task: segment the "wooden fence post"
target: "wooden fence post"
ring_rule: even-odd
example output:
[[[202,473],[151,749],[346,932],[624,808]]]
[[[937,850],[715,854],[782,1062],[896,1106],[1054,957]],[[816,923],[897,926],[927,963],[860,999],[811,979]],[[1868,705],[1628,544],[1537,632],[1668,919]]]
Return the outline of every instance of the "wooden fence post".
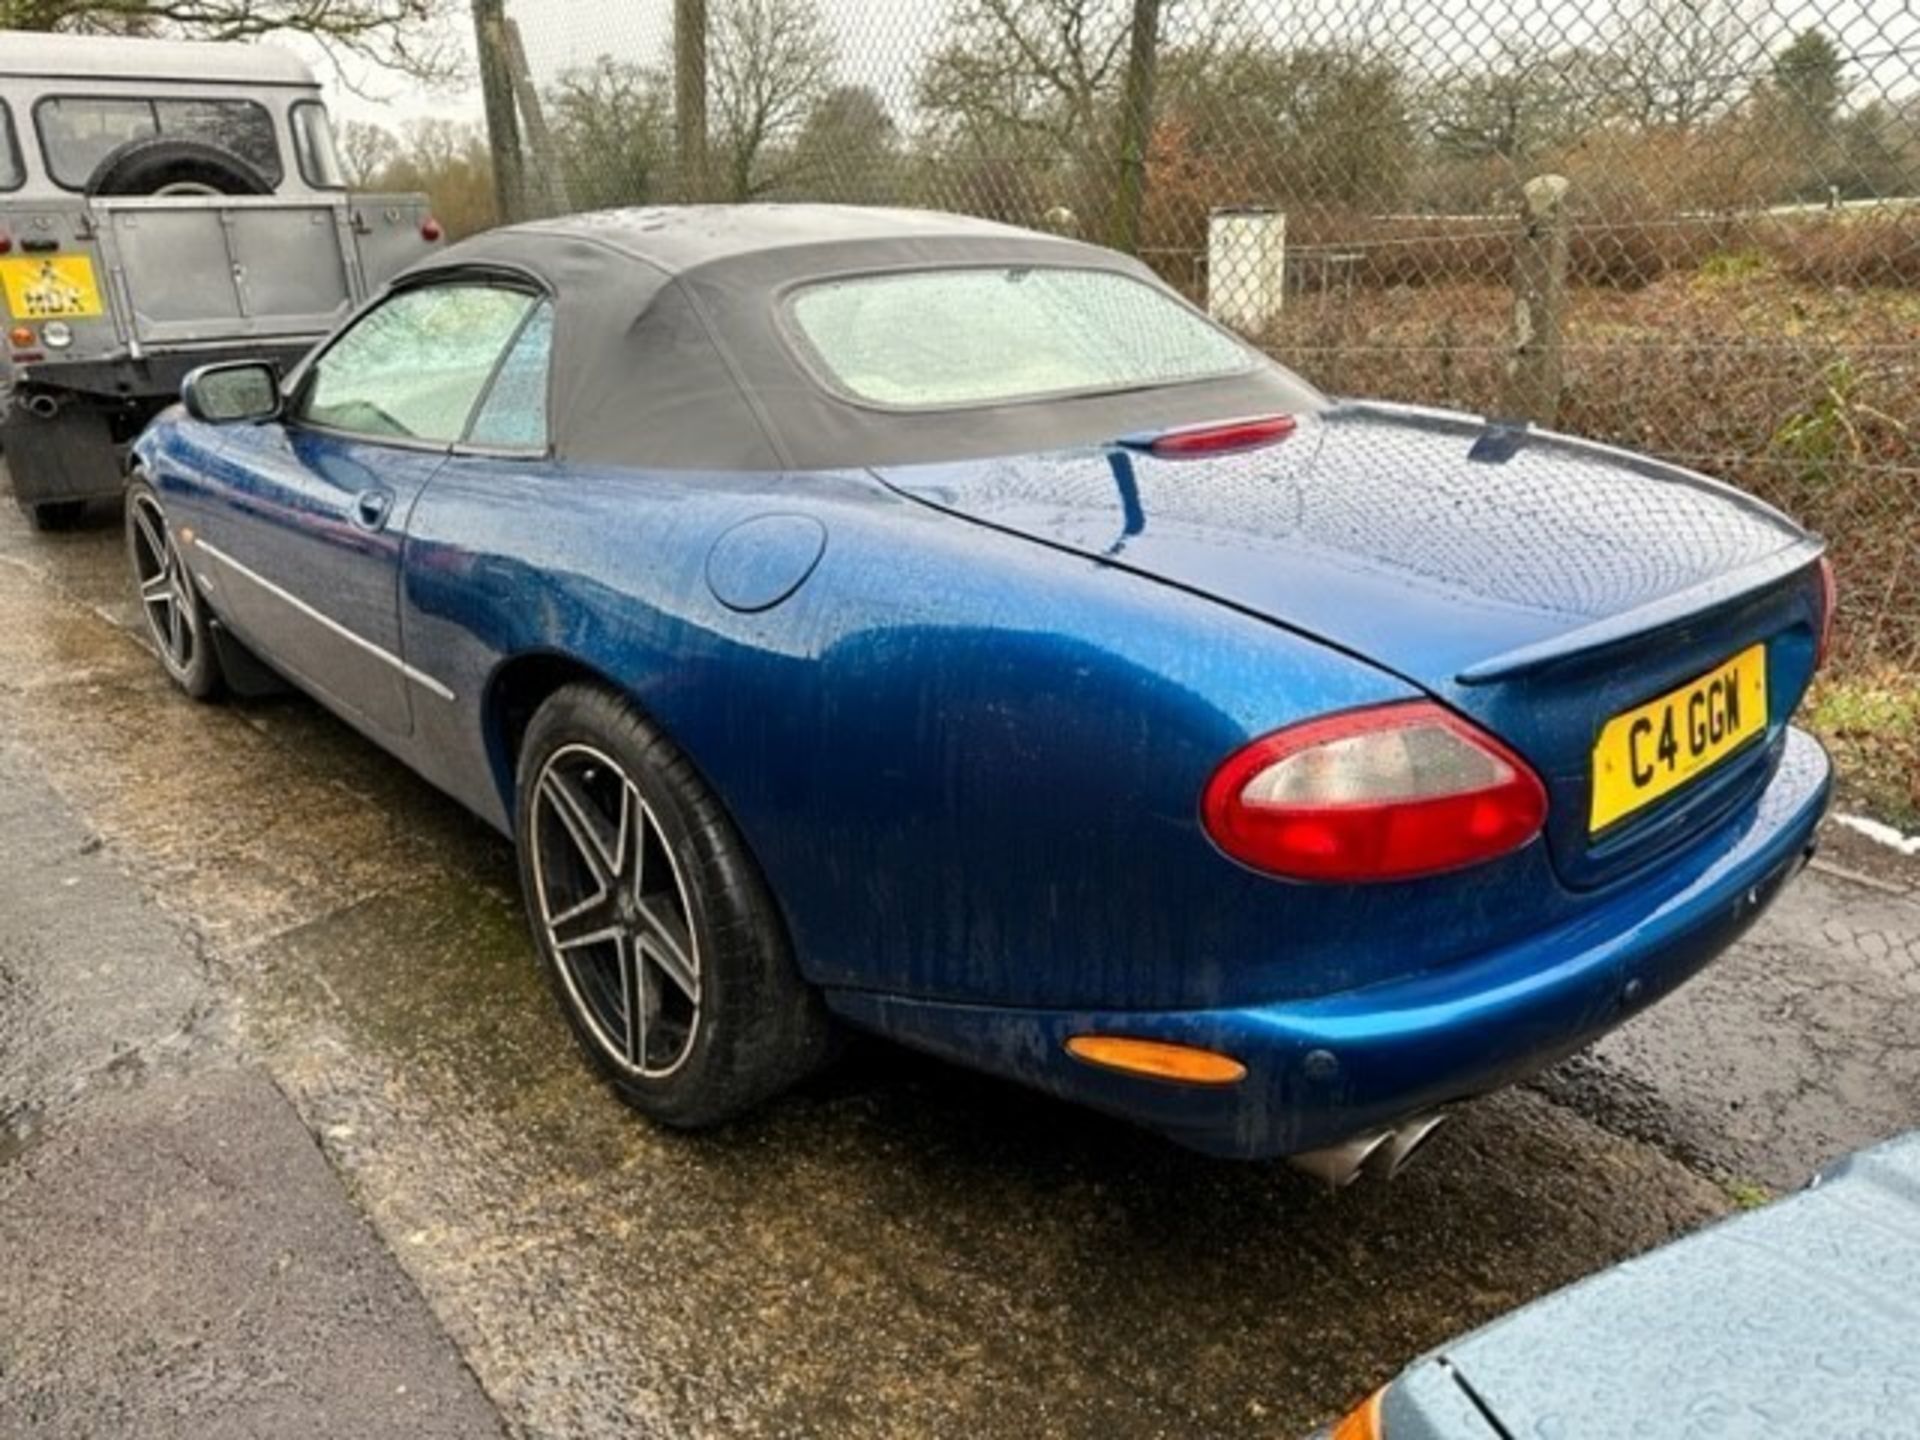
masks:
[[[504,0],[472,0],[484,111],[492,156],[498,221],[504,225],[526,218],[525,167],[511,71],[504,29]]]
[[[678,199],[684,204],[708,199],[707,54],[708,28],[707,0],[674,0],[673,53]]]
[[[517,22],[508,16],[502,26],[511,78],[519,115],[536,174],[526,175],[523,155],[523,201],[531,210],[537,191],[541,215],[557,216],[569,213],[572,208],[555,145],[545,119],[544,108],[530,70]]]
[[[1563,384],[1562,329],[1569,249],[1566,200],[1570,182],[1561,175],[1540,175],[1527,182],[1523,190],[1522,229],[1516,249],[1514,273],[1513,336],[1507,363],[1503,418],[1550,426],[1556,424]]]
[[[1107,244],[1127,254],[1138,254],[1147,179],[1147,162],[1153,129],[1155,76],[1162,0],[1133,0],[1130,44],[1117,140],[1115,185],[1107,226]]]

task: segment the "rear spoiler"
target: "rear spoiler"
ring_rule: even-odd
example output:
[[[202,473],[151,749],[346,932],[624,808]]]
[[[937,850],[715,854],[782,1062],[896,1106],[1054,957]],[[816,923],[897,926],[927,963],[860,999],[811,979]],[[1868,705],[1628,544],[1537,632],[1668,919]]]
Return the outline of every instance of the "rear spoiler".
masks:
[[[1468,687],[1511,680],[1561,661],[1618,644],[1676,621],[1721,606],[1771,586],[1790,575],[1815,564],[1826,548],[1823,540],[1809,535],[1764,559],[1731,574],[1714,577],[1695,586],[1659,598],[1641,607],[1612,615],[1544,641],[1520,647],[1471,666],[1456,677],[1458,683]]]

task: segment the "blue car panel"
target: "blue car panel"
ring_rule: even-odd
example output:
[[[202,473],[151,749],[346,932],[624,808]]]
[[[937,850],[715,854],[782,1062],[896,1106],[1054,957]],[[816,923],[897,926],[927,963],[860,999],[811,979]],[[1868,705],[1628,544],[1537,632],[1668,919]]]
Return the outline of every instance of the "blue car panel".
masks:
[[[391,659],[404,652],[397,602],[406,517],[422,491],[447,459],[444,450],[414,449],[317,431],[260,426],[225,430],[218,462],[198,474],[198,554],[212,563],[200,565],[233,627],[303,683],[378,737],[404,737],[412,731],[413,682]]]
[[[1800,1193],[1620,1264],[1534,1303],[1415,1362],[1382,1396],[1382,1440],[1478,1440],[1490,1434],[1648,1440],[1710,1435],[1766,1440],[1911,1434],[1920,1407],[1920,1136],[1909,1135],[1849,1157]]]
[[[593,679],[625,696],[671,739],[719,800],[767,883],[800,971],[849,1022],[1148,1123],[1202,1150],[1252,1157],[1313,1149],[1510,1080],[1584,1043],[1683,981],[1747,925],[1808,848],[1829,787],[1825,755],[1788,723],[1812,673],[1823,610],[1814,540],[1771,511],[1708,481],[1617,453],[1430,412],[1330,405],[1264,361],[1217,383],[900,420],[816,393],[806,368],[778,357],[780,287],[842,257],[786,238],[809,227],[786,213],[726,227],[617,216],[502,232],[450,251],[406,285],[498,272],[554,296],[550,454],[352,437],[286,421],[216,427],[171,411],[136,446],[220,623],[374,739],[503,831],[514,828],[516,748],[534,705],[564,679]],[[1468,870],[1371,885],[1282,880],[1231,857],[1210,838],[1200,799],[1221,762],[1261,736],[1330,714],[1435,700],[1490,731],[1537,770],[1549,797],[1544,833]],[[1757,643],[1766,647],[1772,714],[1751,747],[1597,840],[1585,828],[1592,744],[1605,720]],[[1087,1031],[1210,1047],[1246,1066],[1239,1084],[1206,1089],[1092,1068],[1064,1048]],[[1155,425],[1220,419],[1280,398],[1299,412],[1290,438],[1252,451],[1175,461],[1149,455]],[[826,229],[907,233],[905,254],[1099,255],[1083,247],[981,227],[933,242],[939,221],[835,212]],[[706,440],[670,415],[610,416],[622,356],[661,367],[635,381],[635,407],[705,395],[732,423]],[[763,465],[685,463],[701,449],[785,457]],[[702,265],[700,286],[677,289],[672,265]]]
[[[1046,1011],[920,1002],[887,994],[829,992],[834,1008],[870,1029],[1107,1111],[1145,1121],[1199,1150],[1243,1159],[1313,1150],[1510,1082],[1579,1048],[1681,985],[1749,927],[1806,859],[1828,798],[1829,768],[1817,741],[1792,730],[1782,764],[1759,804],[1648,884],[1623,888],[1563,924],[1450,966],[1321,996],[1226,1008],[1161,1011]],[[1173,1087],[1079,1063],[1064,1048],[1069,1036],[1087,1033],[1128,1035],[1196,1046],[1240,1058],[1250,1073],[1230,1088]]]

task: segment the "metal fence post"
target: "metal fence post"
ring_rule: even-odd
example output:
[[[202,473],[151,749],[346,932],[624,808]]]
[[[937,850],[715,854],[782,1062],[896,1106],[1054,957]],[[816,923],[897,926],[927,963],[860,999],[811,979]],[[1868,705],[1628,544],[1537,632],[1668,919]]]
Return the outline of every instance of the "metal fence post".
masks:
[[[1530,421],[1546,427],[1556,424],[1563,383],[1562,330],[1569,252],[1566,203],[1569,181],[1563,176],[1549,174],[1534,177],[1523,187],[1522,228],[1516,247],[1514,274],[1513,338],[1506,368],[1505,418]]]

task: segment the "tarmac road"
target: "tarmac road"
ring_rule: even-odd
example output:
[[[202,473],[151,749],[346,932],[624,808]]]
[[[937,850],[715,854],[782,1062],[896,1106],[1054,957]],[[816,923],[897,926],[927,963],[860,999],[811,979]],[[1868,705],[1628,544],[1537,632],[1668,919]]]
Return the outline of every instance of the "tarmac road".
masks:
[[[1446,1335],[1804,1176],[1845,1149],[1920,1124],[1920,913],[1909,869],[1873,861],[1877,879],[1816,868],[1706,977],[1550,1077],[1466,1108],[1398,1181],[1329,1195],[1284,1167],[1207,1162],[1118,1124],[873,1044],[798,1095],[715,1137],[677,1138],[636,1120],[587,1074],[533,966],[505,843],[304,699],[199,707],[172,693],[137,633],[116,527],[37,537],[0,503],[0,846],[15,885],[0,901],[0,1315],[27,1317],[0,1345],[0,1417],[28,1416],[22,1435],[169,1433],[135,1421],[156,1404],[238,1407],[299,1370],[302,1336],[322,1358],[301,1403],[322,1404],[333,1375],[430,1390],[432,1416],[471,1417],[478,1389],[512,1432],[529,1436],[1300,1435]],[[176,1278],[139,1301],[81,1281],[101,1231],[61,1222],[113,1175],[128,1193],[116,1224],[163,1237]],[[160,1167],[215,1141],[254,1210],[193,1209]],[[150,1344],[155,1328],[250,1302],[283,1325],[203,1325],[200,1348]],[[96,1425],[33,1420],[91,1396]],[[292,1186],[314,1211],[280,1237],[284,1200]],[[407,1424],[407,1411],[374,1407],[356,1434]],[[313,1434],[267,1410],[247,1434]],[[246,1267],[283,1255],[295,1278],[278,1284]],[[117,1275],[136,1286],[151,1269],[119,1254]]]

